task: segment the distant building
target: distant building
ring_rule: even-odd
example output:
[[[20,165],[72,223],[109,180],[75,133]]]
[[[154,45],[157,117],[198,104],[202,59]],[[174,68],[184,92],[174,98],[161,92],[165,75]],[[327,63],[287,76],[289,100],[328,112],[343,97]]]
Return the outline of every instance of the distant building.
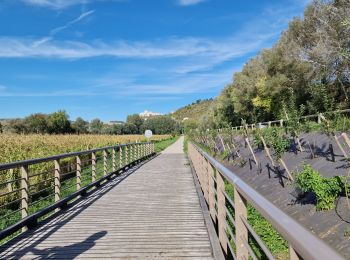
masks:
[[[159,113],[153,112],[146,110],[143,112],[139,113],[139,116],[143,118],[146,118],[154,116],[159,116],[163,114]]]
[[[104,124],[111,125],[122,125],[126,122],[120,121],[114,120],[116,121],[110,121]]]
[[[182,121],[185,121],[190,119],[188,117],[184,117]]]

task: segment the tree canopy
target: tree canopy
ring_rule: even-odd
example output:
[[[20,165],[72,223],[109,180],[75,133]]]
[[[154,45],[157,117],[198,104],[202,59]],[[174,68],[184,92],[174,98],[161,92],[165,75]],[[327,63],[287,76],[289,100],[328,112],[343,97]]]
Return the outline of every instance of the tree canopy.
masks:
[[[339,0],[327,1],[315,0],[306,9],[303,18],[296,18],[291,21],[287,30],[283,32],[277,43],[270,49],[264,49],[258,55],[247,62],[241,71],[234,74],[232,83],[228,85],[216,99],[214,107],[202,120],[202,125],[214,124],[216,127],[240,125],[241,119],[245,119],[248,123],[252,123],[280,118],[284,118],[288,107],[303,108],[303,114],[310,114],[349,107],[350,77],[350,2],[346,0]]]

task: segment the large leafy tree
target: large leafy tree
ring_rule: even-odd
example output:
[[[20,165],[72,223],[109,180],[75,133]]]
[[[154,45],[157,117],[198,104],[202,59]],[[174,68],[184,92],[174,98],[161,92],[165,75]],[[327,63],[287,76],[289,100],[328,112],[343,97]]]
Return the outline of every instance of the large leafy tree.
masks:
[[[52,113],[48,117],[48,125],[49,133],[56,134],[62,134],[71,133],[72,131],[71,124],[69,120],[69,117],[65,111],[60,111]]]
[[[24,119],[24,123],[26,127],[28,132],[33,133],[42,134],[50,132],[48,121],[48,115],[39,113],[35,114],[33,114],[29,116]]]
[[[94,134],[98,134],[102,133],[102,130],[104,125],[102,121],[100,119],[96,118],[97,119],[93,119],[90,123],[89,130],[90,133]]]
[[[135,114],[127,116],[127,118],[126,123],[135,125],[137,129],[137,133],[141,134],[142,130],[143,129],[141,129],[144,122],[144,121],[138,114]]]
[[[285,117],[286,107],[290,106],[290,93],[293,93],[293,106],[297,109],[303,108],[304,114],[328,111],[338,108],[348,108],[350,104],[349,100],[350,92],[350,0],[314,0],[306,9],[303,18],[296,18],[292,20],[287,30],[283,32],[277,43],[270,49],[262,50],[258,55],[247,62],[241,72],[234,73],[233,82],[224,89],[215,102],[211,121],[214,121],[216,126],[235,125],[240,117],[251,123]],[[205,118],[207,122],[210,116]]]
[[[176,121],[172,118],[169,116],[155,116],[149,118],[144,122],[143,129],[145,130],[147,129],[152,130],[153,134],[169,134],[173,133],[178,132],[180,131],[180,127]]]
[[[80,117],[78,117],[72,125],[73,130],[74,128],[75,133],[80,134],[84,134],[88,133],[89,127],[89,122],[86,121]]]

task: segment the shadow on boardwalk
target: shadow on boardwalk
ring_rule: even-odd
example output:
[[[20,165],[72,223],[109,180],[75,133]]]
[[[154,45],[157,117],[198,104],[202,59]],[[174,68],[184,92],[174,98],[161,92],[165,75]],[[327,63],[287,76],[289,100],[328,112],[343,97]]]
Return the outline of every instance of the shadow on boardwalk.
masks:
[[[81,242],[66,246],[57,246],[50,248],[44,249],[42,250],[34,248],[31,249],[31,252],[37,256],[39,256],[34,259],[65,259],[67,260],[74,259],[80,255],[81,254],[93,247],[96,243],[96,241],[103,237],[107,234],[107,231],[100,231],[90,236],[83,241]]]

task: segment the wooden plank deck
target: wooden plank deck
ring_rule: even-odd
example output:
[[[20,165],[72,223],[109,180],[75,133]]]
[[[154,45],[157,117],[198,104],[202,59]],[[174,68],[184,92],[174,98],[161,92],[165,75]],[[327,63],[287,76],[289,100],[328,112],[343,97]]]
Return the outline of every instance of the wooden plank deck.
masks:
[[[180,139],[156,158],[144,164],[135,171],[126,173],[116,178],[89,196],[81,200],[63,213],[45,223],[40,224],[34,229],[24,233],[0,248],[0,259],[63,259],[92,258],[96,259],[107,258],[111,259],[122,258],[130,259],[139,258],[145,259],[164,258],[185,259],[189,258],[198,259],[213,259],[211,244],[191,172],[188,162],[182,151],[183,138]]]

